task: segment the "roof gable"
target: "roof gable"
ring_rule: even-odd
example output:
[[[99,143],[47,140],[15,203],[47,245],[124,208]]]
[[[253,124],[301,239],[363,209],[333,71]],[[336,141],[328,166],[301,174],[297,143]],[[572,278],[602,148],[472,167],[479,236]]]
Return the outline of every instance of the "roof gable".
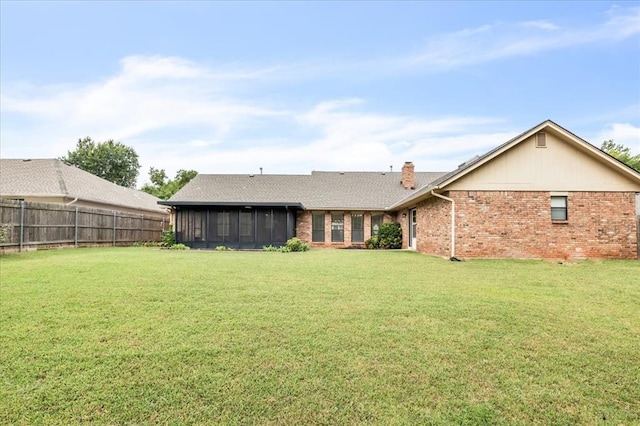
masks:
[[[566,146],[561,155],[567,155],[567,148],[575,152],[575,161],[586,161],[583,165],[573,169],[584,172],[582,177],[570,174],[569,178],[578,179],[584,190],[613,190],[618,187],[628,190],[640,190],[640,173],[560,126],[550,120],[547,120],[508,141],[483,155],[463,164],[455,170],[418,189],[415,193],[395,203],[391,208],[395,209],[405,207],[431,195],[431,191],[442,191],[450,189],[474,189],[466,186],[471,175],[485,173],[488,168],[499,167],[500,159],[504,159],[508,152],[513,152],[519,149],[524,143],[533,146],[535,135],[541,132],[548,133],[555,140]],[[509,189],[532,190],[562,190],[577,189],[568,187],[569,182],[564,183],[564,189],[558,186],[548,187],[554,183],[542,180],[531,186],[522,185],[524,182],[509,182],[510,188],[498,179],[494,179],[496,184],[494,188],[485,187],[481,189],[505,190]],[[522,173],[528,164],[523,163],[507,166]],[[609,175],[605,182],[599,182],[597,177]],[[542,153],[545,148],[541,148],[538,153]],[[560,157],[558,164],[563,161]],[[612,185],[612,181],[619,182]]]

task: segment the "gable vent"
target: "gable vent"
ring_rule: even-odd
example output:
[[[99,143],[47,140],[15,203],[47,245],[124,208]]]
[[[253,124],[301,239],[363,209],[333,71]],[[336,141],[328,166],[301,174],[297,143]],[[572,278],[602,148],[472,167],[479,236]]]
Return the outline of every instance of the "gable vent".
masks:
[[[536,134],[536,148],[545,148],[547,147],[546,140],[546,133],[541,132]]]

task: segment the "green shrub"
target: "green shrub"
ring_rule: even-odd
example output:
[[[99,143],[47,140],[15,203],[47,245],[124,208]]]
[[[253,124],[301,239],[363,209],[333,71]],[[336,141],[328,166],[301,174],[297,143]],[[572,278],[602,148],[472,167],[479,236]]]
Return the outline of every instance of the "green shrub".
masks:
[[[398,249],[402,247],[402,231],[401,227],[399,223],[391,222],[381,224],[377,237],[378,237],[379,247],[385,249]]]
[[[377,249],[380,247],[379,244],[379,240],[378,236],[374,236],[364,242],[367,249]]]
[[[175,244],[170,247],[173,250],[190,250],[190,247],[187,246],[183,244]]]
[[[309,250],[309,245],[306,243],[302,242],[299,238],[295,237],[288,240],[283,248],[283,250],[285,246],[288,250],[285,252],[305,252]],[[284,252],[286,251],[282,250],[280,251]]]
[[[276,247],[272,245],[268,245],[270,246],[263,246],[263,251],[270,252],[276,252],[280,251],[280,248]]]
[[[222,245],[220,246],[215,247],[216,252],[217,251],[235,251],[232,248]]]
[[[173,247],[176,243],[175,238],[175,234],[172,226],[171,225],[168,229],[162,232],[162,239],[161,246],[166,247]]]

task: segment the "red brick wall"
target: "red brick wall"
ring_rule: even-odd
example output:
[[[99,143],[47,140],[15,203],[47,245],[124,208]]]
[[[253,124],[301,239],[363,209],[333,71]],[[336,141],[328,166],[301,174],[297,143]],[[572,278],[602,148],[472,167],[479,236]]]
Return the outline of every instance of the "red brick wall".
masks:
[[[463,258],[625,258],[634,259],[638,258],[637,226],[635,210],[635,197],[634,193],[568,192],[568,221],[564,223],[553,223],[550,217],[550,192],[482,191],[454,191],[446,195],[456,200],[456,256]],[[418,205],[418,251],[450,257],[450,202],[432,197]]]
[[[299,211],[297,214],[296,234],[299,239],[313,247],[333,247],[337,248],[352,247],[364,247],[364,242],[351,243],[351,213],[364,213],[364,239],[365,241],[371,237],[371,215],[382,213],[380,212],[345,211],[336,213],[340,213],[344,215],[344,242],[331,242],[331,217],[332,211],[324,211],[325,215],[325,242],[312,242],[312,215],[315,211]],[[395,220],[395,217],[385,212],[383,222],[391,222]]]
[[[451,257],[451,239],[450,235],[451,227],[451,206],[449,202],[435,197],[433,197],[419,204],[417,208],[417,250],[421,252],[433,254],[440,256]],[[408,231],[405,236],[402,240],[407,240],[408,236]],[[403,228],[403,236],[405,234]]]

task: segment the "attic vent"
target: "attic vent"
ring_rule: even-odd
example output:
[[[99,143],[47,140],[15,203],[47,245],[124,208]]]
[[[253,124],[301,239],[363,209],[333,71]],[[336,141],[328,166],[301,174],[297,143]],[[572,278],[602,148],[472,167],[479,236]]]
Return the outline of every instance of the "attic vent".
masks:
[[[546,133],[540,132],[541,133],[537,133],[536,144],[536,148],[545,148],[547,147],[546,142]]]

